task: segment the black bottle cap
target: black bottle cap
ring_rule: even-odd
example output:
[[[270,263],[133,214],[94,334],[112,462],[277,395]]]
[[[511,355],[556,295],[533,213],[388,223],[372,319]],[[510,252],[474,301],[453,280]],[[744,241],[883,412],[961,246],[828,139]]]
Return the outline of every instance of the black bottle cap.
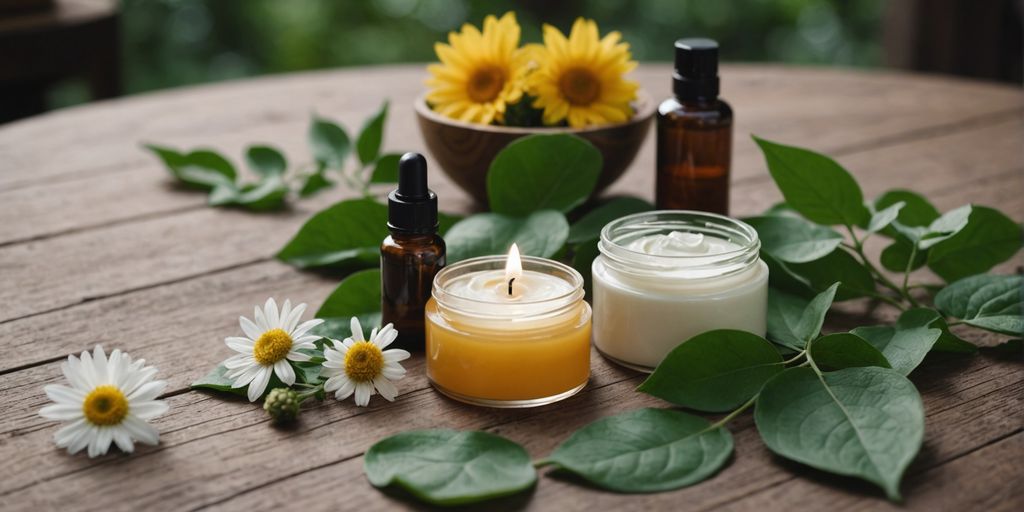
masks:
[[[419,153],[410,152],[403,155],[399,162],[398,187],[388,195],[389,229],[407,233],[422,234],[436,233],[438,227],[438,214],[437,195],[427,187],[427,160]]]
[[[673,90],[676,97],[684,101],[713,100],[717,98],[719,92],[718,63],[718,44],[714,40],[703,38],[678,39],[675,43],[675,52],[673,80]]]

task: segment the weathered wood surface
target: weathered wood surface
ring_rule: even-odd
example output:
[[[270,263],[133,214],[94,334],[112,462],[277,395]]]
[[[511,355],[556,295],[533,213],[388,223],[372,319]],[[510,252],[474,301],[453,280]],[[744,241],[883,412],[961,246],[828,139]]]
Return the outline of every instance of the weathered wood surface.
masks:
[[[473,408],[444,399],[427,387],[421,358],[413,358],[398,401],[362,409],[332,401],[308,410],[294,430],[271,429],[259,407],[188,390],[187,385],[229,354],[221,339],[237,330],[236,318],[269,295],[320,304],[336,283],[336,278],[296,271],[270,257],[314,211],[345,196],[336,189],[284,213],[260,215],[205,207],[203,195],[175,189],[157,162],[139,149],[140,141],[182,146],[212,145],[239,158],[247,142],[268,142],[282,147],[293,162],[308,159],[304,135],[311,110],[355,127],[386,98],[393,100],[385,147],[390,150],[421,150],[410,101],[421,90],[422,69],[417,66],[300,74],[172,91],[72,109],[0,127],[0,405],[0,502],[5,510],[74,509],[235,510],[416,508],[411,502],[374,491],[361,475],[362,452],[378,438],[409,428],[445,427],[487,429],[523,443],[534,457],[544,455],[573,430],[599,417],[659,402],[632,390],[641,377],[594,357],[594,376],[585,392],[559,404],[533,410],[502,411]],[[868,197],[895,186],[924,192],[943,210],[968,202],[996,206],[1018,220],[1024,217],[1024,95],[1021,90],[982,83],[911,75],[760,66],[730,66],[723,70],[724,93],[737,111],[733,209],[739,215],[757,213],[780,198],[748,133],[830,152],[858,177]],[[1021,505],[1024,374],[1019,356],[985,354],[969,358],[930,357],[912,377],[922,392],[928,417],[925,446],[903,482],[907,509],[1012,510]],[[655,495],[627,496],[587,489],[544,475],[532,494],[497,504],[504,508],[579,509],[805,510],[894,508],[867,484],[823,474],[773,457],[759,440],[748,414],[733,423],[737,455],[719,476],[691,488]],[[46,400],[41,386],[60,379],[59,360],[97,344],[122,348],[159,366],[172,410],[155,422],[162,432],[161,446],[141,448],[134,456],[70,457],[52,445],[56,425],[35,415]],[[649,140],[631,169],[609,192],[653,196],[653,143]],[[864,303],[852,303],[830,319],[827,329],[838,330],[891,317],[884,309],[867,318]],[[473,208],[468,198],[435,172],[431,181],[445,211],[462,212]],[[636,77],[657,97],[668,91],[666,66],[642,66]],[[998,336],[973,336],[978,344],[997,344]],[[1019,259],[1000,268],[1012,272]]]

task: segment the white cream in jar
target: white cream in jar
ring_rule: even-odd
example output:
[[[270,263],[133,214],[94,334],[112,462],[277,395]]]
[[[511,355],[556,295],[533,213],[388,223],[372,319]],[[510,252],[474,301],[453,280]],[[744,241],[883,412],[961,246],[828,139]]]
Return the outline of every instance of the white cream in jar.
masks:
[[[593,295],[593,337],[596,348],[604,355],[621,364],[644,371],[651,371],[674,348],[697,334],[716,329],[738,329],[764,336],[766,329],[768,272],[766,264],[758,258],[760,243],[755,230],[743,222],[716,214],[690,211],[658,211],[629,215],[604,226],[599,244],[600,254],[592,265]]]

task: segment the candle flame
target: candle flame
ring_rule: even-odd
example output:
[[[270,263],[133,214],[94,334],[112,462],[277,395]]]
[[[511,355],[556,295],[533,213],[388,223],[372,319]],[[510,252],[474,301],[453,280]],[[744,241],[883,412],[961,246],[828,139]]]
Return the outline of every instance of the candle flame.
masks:
[[[522,276],[522,266],[520,254],[517,246],[514,242],[510,249],[505,268],[505,280],[508,284],[509,295],[512,295],[512,284],[515,279]]]

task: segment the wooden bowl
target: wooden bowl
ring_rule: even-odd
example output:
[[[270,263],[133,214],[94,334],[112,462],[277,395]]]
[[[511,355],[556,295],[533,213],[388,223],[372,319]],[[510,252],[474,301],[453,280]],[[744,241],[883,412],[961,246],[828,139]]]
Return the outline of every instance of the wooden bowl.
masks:
[[[427,147],[444,172],[461,188],[482,204],[487,204],[486,177],[490,164],[498,153],[514,140],[527,135],[542,133],[570,133],[589,140],[603,155],[603,168],[594,192],[595,196],[617,180],[628,168],[645,140],[656,106],[649,94],[641,89],[634,104],[635,116],[625,123],[576,129],[565,127],[509,127],[468,123],[442,116],[430,109],[423,95],[416,100],[415,105],[419,127]]]

